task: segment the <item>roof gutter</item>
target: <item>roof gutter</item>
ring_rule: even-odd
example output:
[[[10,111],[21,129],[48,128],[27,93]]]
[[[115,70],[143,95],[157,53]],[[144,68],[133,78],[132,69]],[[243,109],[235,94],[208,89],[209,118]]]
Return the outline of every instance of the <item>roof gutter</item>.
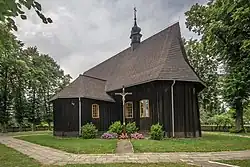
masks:
[[[174,139],[175,135],[175,129],[174,122],[175,124],[174,119],[174,87],[176,80],[173,80],[173,84],[171,86],[171,102],[172,106],[171,104],[172,107],[172,111],[171,109],[172,113],[171,116],[172,114],[172,136]]]

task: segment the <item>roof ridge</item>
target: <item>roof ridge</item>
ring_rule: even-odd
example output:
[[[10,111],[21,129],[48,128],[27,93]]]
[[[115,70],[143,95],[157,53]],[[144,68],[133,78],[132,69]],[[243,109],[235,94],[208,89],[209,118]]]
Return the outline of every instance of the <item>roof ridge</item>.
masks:
[[[103,81],[107,81],[107,80],[100,78],[95,77],[88,75],[84,74],[80,74],[80,76],[83,76],[95,79]]]

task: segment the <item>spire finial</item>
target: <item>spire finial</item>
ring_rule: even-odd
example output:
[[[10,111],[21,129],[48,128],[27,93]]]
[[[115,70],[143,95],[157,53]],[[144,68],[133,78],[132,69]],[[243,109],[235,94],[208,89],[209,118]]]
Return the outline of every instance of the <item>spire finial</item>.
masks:
[[[134,19],[136,22],[136,11],[137,13],[136,7],[134,7]]]
[[[137,11],[135,6],[134,9],[134,24],[137,25],[136,20],[136,13]]]

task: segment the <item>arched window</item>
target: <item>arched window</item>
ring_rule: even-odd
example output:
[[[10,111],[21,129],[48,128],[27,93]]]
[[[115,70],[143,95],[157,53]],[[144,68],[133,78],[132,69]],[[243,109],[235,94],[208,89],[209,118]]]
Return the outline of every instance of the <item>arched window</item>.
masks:
[[[92,118],[99,118],[99,105],[97,104],[92,104]]]
[[[149,100],[145,99],[144,99],[140,101],[140,116],[141,118],[145,117],[149,117]]]
[[[125,118],[133,118],[133,102],[126,102],[125,105]]]

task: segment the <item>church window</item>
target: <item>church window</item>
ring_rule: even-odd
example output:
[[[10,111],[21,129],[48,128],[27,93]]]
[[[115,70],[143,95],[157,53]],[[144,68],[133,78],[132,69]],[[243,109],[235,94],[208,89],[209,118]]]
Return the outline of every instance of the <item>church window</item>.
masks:
[[[133,118],[133,102],[126,102],[125,105],[125,118]]]
[[[97,104],[92,104],[92,118],[99,118],[99,105]]]
[[[145,117],[149,117],[149,100],[145,99],[143,100],[141,100],[140,103],[140,116],[141,118]]]

